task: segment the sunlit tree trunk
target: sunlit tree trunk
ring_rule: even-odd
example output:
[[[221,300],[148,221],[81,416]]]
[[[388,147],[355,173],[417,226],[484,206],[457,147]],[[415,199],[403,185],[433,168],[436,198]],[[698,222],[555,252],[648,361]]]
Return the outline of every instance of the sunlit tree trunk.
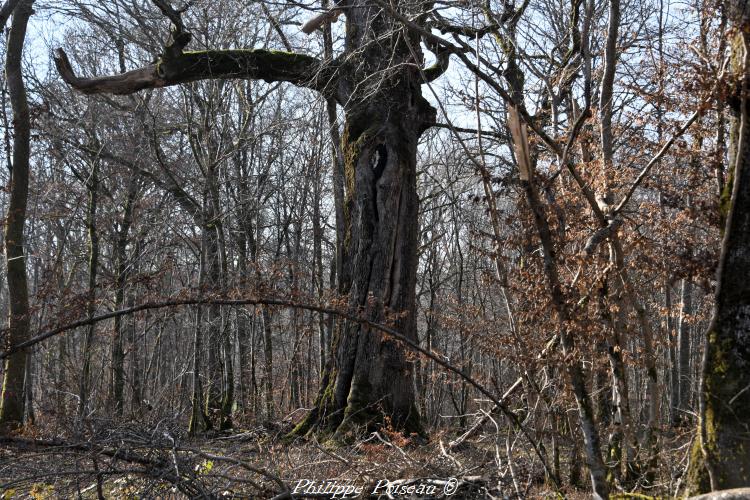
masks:
[[[677,407],[675,410],[676,421],[683,421],[687,419],[689,409],[690,393],[691,386],[690,381],[691,377],[690,364],[690,327],[688,321],[688,316],[692,314],[692,284],[689,279],[683,279],[681,286],[681,304],[677,328],[677,392],[678,390]]]
[[[738,30],[732,43],[731,83],[732,93],[728,103],[735,115],[730,158],[730,177],[726,185],[731,192],[718,270],[714,314],[706,335],[702,377],[699,394],[700,408],[698,437],[694,444],[688,477],[689,488],[693,493],[750,486],[750,389],[750,282],[747,278],[747,271],[750,267],[750,145],[750,98],[750,9],[744,0],[726,0],[724,5]]]

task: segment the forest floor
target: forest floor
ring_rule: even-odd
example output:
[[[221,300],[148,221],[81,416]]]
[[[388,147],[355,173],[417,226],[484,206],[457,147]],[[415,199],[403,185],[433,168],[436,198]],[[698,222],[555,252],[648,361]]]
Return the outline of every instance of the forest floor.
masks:
[[[468,499],[497,498],[559,498],[540,461],[520,437],[506,434],[480,434],[456,449],[447,452],[450,435],[435,433],[427,440],[411,440],[395,433],[372,433],[362,436],[352,444],[334,446],[311,439],[288,442],[277,425],[258,426],[200,437],[187,436],[183,427],[165,420],[149,424],[114,424],[108,421],[92,421],[74,431],[70,428],[26,428],[0,439],[0,499],[109,498],[441,498]],[[559,472],[569,485],[571,458],[562,443]],[[563,486],[560,491],[567,499],[589,498],[584,490]],[[582,469],[579,482],[586,483],[585,468],[582,461],[575,464]]]

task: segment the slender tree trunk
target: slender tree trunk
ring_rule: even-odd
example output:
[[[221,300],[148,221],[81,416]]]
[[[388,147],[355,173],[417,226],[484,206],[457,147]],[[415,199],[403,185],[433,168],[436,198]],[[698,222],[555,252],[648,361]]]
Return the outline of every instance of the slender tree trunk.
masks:
[[[250,385],[252,404],[252,409],[253,415],[257,416],[260,412],[259,406],[257,376],[256,374],[257,344],[257,326],[258,322],[253,314],[251,325],[250,354]]]
[[[238,266],[240,287],[247,286],[249,280],[250,272],[248,265],[250,258],[249,254],[254,252],[254,248],[249,248],[253,237],[252,213],[248,205],[250,199],[249,180],[247,171],[249,160],[247,151],[241,150],[235,162],[238,185],[238,198],[243,201],[239,204],[236,240],[236,244],[238,255]],[[246,400],[248,387],[254,392],[254,324],[247,325],[255,320],[248,321],[248,312],[244,309],[239,309],[236,313],[237,328],[238,368],[237,385],[235,389],[236,398],[241,402],[244,407],[250,407],[254,409],[254,405],[248,405]],[[246,384],[246,365],[250,365],[250,372],[251,376],[250,385]],[[248,344],[249,346],[250,359],[248,364]]]
[[[117,232],[117,239],[115,243],[114,254],[116,273],[115,310],[121,309],[125,301],[125,288],[128,276],[127,269],[127,247],[129,231],[132,224],[135,199],[138,185],[136,173],[132,173],[128,183],[128,189],[122,221]],[[110,379],[111,403],[116,415],[121,416],[124,408],[124,364],[125,358],[123,342],[123,317],[117,316],[114,320],[114,328],[111,353],[112,363]],[[136,255],[136,259],[140,257]]]
[[[89,191],[86,223],[88,231],[88,244],[89,248],[88,263],[88,277],[87,318],[92,318],[96,310],[96,284],[98,268],[99,250],[99,237],[96,224],[98,201],[99,177],[98,178],[99,160],[94,159],[87,185]],[[80,384],[78,416],[82,418],[87,414],[91,389],[91,358],[95,329],[95,324],[91,323],[86,329],[84,338],[83,361]]]
[[[191,415],[188,430],[189,434],[196,435],[211,429],[211,422],[205,411],[202,380],[201,381],[202,371],[203,339],[203,307],[200,306],[196,308],[196,316],[193,341],[192,378]],[[199,279],[199,288],[203,283],[206,264],[206,246],[205,241],[202,241],[200,250]]]
[[[251,340],[249,334],[247,311],[243,308],[236,309],[237,341],[238,354],[237,352],[238,365],[235,390],[235,405],[244,409],[248,407],[246,398],[248,385],[245,382],[247,370],[246,366],[251,365],[248,359],[248,345]],[[239,275],[244,278],[248,275],[246,237],[244,231],[240,230],[237,240],[238,260],[238,267]]]
[[[643,343],[643,363],[646,369],[648,393],[650,402],[648,406],[648,419],[642,443],[647,455],[647,467],[654,470],[657,465],[658,453],[658,429],[661,416],[660,409],[661,393],[656,366],[657,358],[654,346],[654,336],[652,326],[646,309],[638,298],[635,288],[632,283],[624,261],[624,252],[618,238],[614,235],[610,248],[610,260],[619,273],[617,284],[618,291],[617,313],[620,317],[620,324],[627,325],[627,319],[624,315],[626,311],[631,310],[635,312]],[[628,419],[629,448],[627,451],[632,451],[636,445],[636,439],[634,426],[635,422],[632,416]],[[632,457],[628,457],[627,465],[630,479],[636,471]],[[627,384],[622,390],[628,393]],[[620,346],[626,341],[621,338]]]
[[[680,312],[678,320],[677,339],[677,361],[678,365],[677,372],[677,389],[678,393],[677,404],[675,411],[675,423],[685,421],[689,414],[689,405],[691,389],[690,352],[690,328],[687,317],[693,313],[692,308],[692,282],[688,279],[683,279],[681,286],[681,303]]]
[[[262,329],[264,365],[264,371],[263,375],[264,381],[265,411],[267,420],[272,421],[275,413],[273,397],[274,393],[273,368],[273,339],[272,316],[267,306],[259,305],[260,311],[260,320]],[[248,248],[255,275],[260,283],[261,277],[258,261],[260,257],[260,250],[258,246],[258,242],[259,238],[254,231],[259,229],[261,223],[257,222],[254,229],[250,223],[249,214],[245,219],[247,224],[245,232],[248,239]],[[255,343],[253,343],[252,364],[253,387],[254,395],[256,390],[255,378]]]
[[[274,393],[273,368],[273,359],[272,320],[267,306],[260,306],[262,310],[261,314],[263,326],[264,356],[265,401],[266,411],[266,416],[269,420],[273,420],[275,414],[273,397]]]
[[[6,76],[13,116],[13,162],[9,189],[10,197],[4,233],[7,280],[9,295],[9,330],[6,337],[10,347],[28,339],[30,318],[24,237],[28,192],[30,148],[30,123],[28,103],[22,73],[22,54],[28,20],[32,13],[33,0],[21,0],[14,12],[6,52]],[[26,350],[20,350],[6,358],[2,391],[0,398],[0,423],[17,424],[22,422],[24,415],[24,382],[26,358]]]
[[[678,355],[676,330],[674,326],[674,320],[671,313],[672,307],[672,292],[673,284],[668,282],[665,286],[666,289],[665,294],[666,296],[665,301],[667,310],[670,311],[667,319],[668,343],[668,363],[670,395],[669,393],[670,419],[671,423],[676,423],[678,419],[678,413],[677,409],[678,405],[679,390],[678,381],[678,364],[677,357]]]
[[[344,247],[346,235],[345,192],[345,171],[338,117],[336,99],[332,96],[326,96],[326,108],[331,146],[331,161],[336,235],[335,257],[331,265],[331,289],[342,293],[345,286],[342,280],[343,272]],[[341,326],[339,320],[334,316],[330,314],[326,327],[326,338],[321,337],[321,370],[321,382],[328,365],[330,357],[326,355],[331,349],[334,334]],[[323,28],[324,55],[326,60],[332,60],[334,55],[331,27],[331,23],[326,23]],[[322,8],[328,9],[330,0],[321,0]]]
[[[223,377],[221,350],[223,333],[222,328],[221,307],[216,305],[210,305],[206,307],[204,338],[208,349],[208,361],[206,373],[206,413],[211,420],[214,427],[218,424],[218,419],[221,411],[222,393],[222,375]],[[218,250],[218,241],[213,233],[214,227],[203,227],[202,232],[206,255],[206,271],[204,275],[205,280],[202,284],[203,292],[208,294],[215,293],[221,279]]]
[[[131,317],[128,323],[129,331],[128,335],[130,348],[130,375],[132,391],[130,411],[133,418],[138,418],[141,414],[143,398],[143,387],[141,365],[141,348],[138,336],[138,323],[134,317]],[[132,286],[127,295],[127,307],[134,307],[136,291]],[[139,240],[136,244],[134,251],[134,255],[141,255],[143,242]],[[139,259],[135,259],[133,272],[137,275],[139,271],[138,267]],[[147,323],[148,317],[147,315],[143,323]]]
[[[336,100],[332,97],[326,97],[326,108],[330,137],[332,146],[331,151],[332,178],[333,184],[336,231],[336,245],[335,274],[340,280],[343,273],[343,257],[346,226],[345,207],[345,180],[344,163],[337,111]],[[327,60],[333,60],[333,43],[330,23],[326,23],[323,28],[324,50],[324,55]],[[329,0],[322,0],[322,5],[325,10],[329,7]]]
[[[320,158],[316,159],[315,177],[313,183],[313,198],[312,202],[313,206],[312,220],[313,224],[313,254],[314,260],[313,285],[314,289],[313,291],[317,296],[319,300],[323,300],[324,289],[323,274],[322,242],[323,232],[320,219],[322,168]],[[319,373],[322,373],[326,364],[326,353],[327,347],[325,318],[323,314],[319,312],[317,321],[318,333],[318,359]]]
[[[222,430],[232,428],[231,415],[234,393],[231,340],[221,306],[210,304],[207,308],[206,327],[206,336],[208,351],[206,414],[212,421],[212,425]],[[226,252],[223,228],[220,220],[219,197],[215,167],[208,167],[205,184],[205,198],[202,231],[202,237],[205,247],[205,271],[202,275],[201,287],[206,289],[204,294],[224,291],[226,272]]]
[[[614,85],[618,55],[617,45],[619,33],[620,15],[620,0],[609,0],[609,13],[608,30],[604,55],[604,67],[600,92],[599,110],[600,114],[600,140],[603,160],[607,173],[612,172],[614,151],[614,138],[612,128]],[[607,201],[611,196],[612,183],[608,176],[602,197]]]
[[[8,19],[11,15],[21,0],[6,0],[0,9],[0,26],[4,30]]]
[[[583,368],[580,361],[566,363],[566,371],[577,403],[581,425],[584,437],[586,461],[589,469],[594,498],[601,499],[608,498],[610,487],[602,458],[600,438],[590,394],[586,388]],[[553,305],[557,315],[560,328],[560,340],[564,355],[568,356],[575,351],[575,340],[569,326],[572,316],[565,302],[558,275],[557,266],[554,260],[554,249],[548,223],[539,201],[532,177],[529,181],[522,181],[528,203],[533,214],[535,223],[543,247],[544,268]]]
[[[596,345],[597,358],[603,362],[593,364],[595,365],[591,368],[594,372],[593,377],[593,390],[596,394],[594,401],[595,416],[598,422],[604,427],[610,426],[613,406],[611,386],[604,361],[604,357],[608,348],[605,341],[599,341]]]
[[[198,307],[196,311],[196,317],[193,340],[192,379],[191,412],[191,417],[189,422],[188,431],[190,435],[195,435],[204,432],[210,428],[210,422],[204,411],[203,398],[203,391],[201,377],[201,353],[203,348],[202,341],[202,308]]]

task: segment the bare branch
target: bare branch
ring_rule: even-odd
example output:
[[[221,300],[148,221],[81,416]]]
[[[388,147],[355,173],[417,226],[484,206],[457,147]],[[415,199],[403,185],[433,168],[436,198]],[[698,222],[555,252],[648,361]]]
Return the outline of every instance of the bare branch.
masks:
[[[595,233],[590,236],[585,245],[584,252],[586,256],[591,256],[601,242],[613,235],[622,224],[622,219],[618,218],[611,221],[608,225],[598,229]]]
[[[0,353],[0,359],[4,359],[13,353],[26,348],[63,333],[67,331],[121,316],[129,315],[141,311],[191,305],[203,305],[214,304],[231,306],[252,305],[268,305],[297,308],[339,316],[352,321],[358,322],[392,336],[399,340],[406,339],[399,332],[389,327],[361,317],[356,314],[321,305],[309,304],[287,299],[266,298],[253,296],[239,299],[229,299],[218,297],[205,296],[207,297],[192,297],[153,302],[148,302],[131,307],[68,323],[38,334],[26,341]]]
[[[432,82],[444,74],[448,70],[450,59],[451,51],[444,48],[441,46],[437,45],[433,47],[435,48],[429,47],[436,55],[436,62],[431,66],[424,69],[425,82]]]
[[[658,152],[641,171],[636,179],[631,185],[623,198],[614,210],[613,214],[619,214],[629,201],[637,188],[649,173],[653,166],[657,164],[678,138],[684,134],[687,130],[702,113],[705,111],[703,102],[701,105],[661,148]]]
[[[172,23],[173,27],[171,34],[171,38],[167,45],[164,46],[163,59],[169,59],[177,57],[183,53],[183,49],[188,45],[192,38],[192,34],[185,30],[182,18],[182,13],[187,10],[189,4],[178,10],[174,9],[168,0],[151,0]]]
[[[176,10],[172,7],[169,1],[165,0],[151,0],[172,23],[178,32],[184,32],[184,23],[183,25],[181,14],[187,10],[188,5],[180,9]]]

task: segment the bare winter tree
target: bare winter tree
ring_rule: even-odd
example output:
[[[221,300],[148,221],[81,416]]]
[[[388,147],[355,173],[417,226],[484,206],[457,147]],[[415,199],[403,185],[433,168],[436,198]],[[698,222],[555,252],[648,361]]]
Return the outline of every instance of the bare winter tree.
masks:
[[[343,143],[348,188],[346,203],[346,236],[340,292],[350,297],[350,307],[362,309],[372,320],[389,321],[389,314],[395,314],[395,325],[410,338],[415,339],[415,291],[417,244],[416,148],[419,137],[434,122],[434,110],[421,95],[424,72],[418,37],[403,30],[377,6],[356,2],[346,6],[347,34],[345,53],[333,60],[323,62],[310,56],[257,49],[184,52],[191,36],[182,23],[180,13],[164,2],[155,2],[174,24],[172,35],[157,64],[110,77],[82,78],[75,76],[66,55],[59,51],[56,63],[65,81],[82,92],[124,94],[203,79],[243,78],[285,81],[317,90],[336,99],[344,108],[346,115]],[[314,427],[345,431],[351,423],[384,424],[386,416],[395,427],[410,432],[421,430],[414,394],[413,368],[399,343],[385,339],[358,324],[343,323],[333,339],[333,354],[325,371],[316,407],[296,431],[303,433]],[[419,15],[419,5],[403,4],[402,11]],[[444,69],[439,65],[429,69],[431,80]]]
[[[741,334],[744,302],[743,178],[746,66],[744,3],[692,0],[678,4],[656,0],[553,0],[276,2],[128,0],[35,2],[22,65],[13,68],[15,27],[0,48],[8,69],[0,84],[0,155],[11,168],[0,169],[7,259],[0,262],[0,310],[10,313],[9,327],[1,329],[5,408],[21,408],[0,437],[0,490],[26,494],[159,496],[172,487],[189,496],[295,497],[293,477],[338,477],[360,485],[368,475],[401,476],[397,484],[415,485],[411,470],[437,484],[454,475],[465,498],[641,494],[667,497],[747,484],[742,463],[747,388]],[[28,95],[28,148],[35,167],[28,175],[25,229],[19,226],[19,141],[25,138],[15,99],[21,66]],[[0,6],[0,21],[19,19],[24,0],[9,0]],[[20,276],[27,276],[26,314],[14,315]],[[44,44],[56,48],[56,70],[37,57]],[[718,285],[712,278],[725,239]]]

